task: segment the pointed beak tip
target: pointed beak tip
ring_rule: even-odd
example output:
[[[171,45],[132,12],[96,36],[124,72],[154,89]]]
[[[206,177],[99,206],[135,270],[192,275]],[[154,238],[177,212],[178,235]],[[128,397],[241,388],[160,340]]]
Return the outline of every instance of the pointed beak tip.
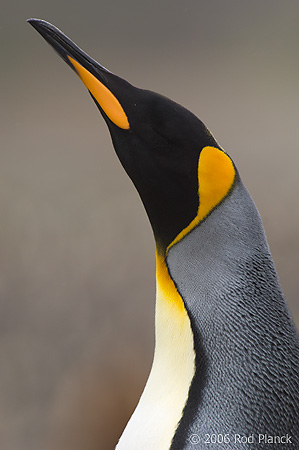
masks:
[[[49,23],[41,19],[33,18],[28,18],[26,21],[35,28],[39,25],[46,24],[50,25]]]
[[[30,25],[34,27],[44,38],[46,36],[44,35],[52,34],[53,35],[57,33],[62,34],[58,28],[51,24],[51,23],[41,19],[34,18],[30,18],[26,20]]]
[[[25,21],[28,23],[35,28],[36,28],[36,26],[40,21],[40,19],[33,18],[29,18]]]

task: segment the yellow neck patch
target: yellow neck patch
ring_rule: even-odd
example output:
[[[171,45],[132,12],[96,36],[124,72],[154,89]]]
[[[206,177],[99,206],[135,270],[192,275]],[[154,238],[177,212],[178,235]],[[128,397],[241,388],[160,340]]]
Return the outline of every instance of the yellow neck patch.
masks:
[[[166,262],[163,256],[159,255],[157,251],[156,258],[156,272],[157,292],[159,292],[159,297],[164,299],[168,304],[172,304],[175,307],[178,314],[187,314],[181,297],[177,290],[173,280],[170,276]]]
[[[170,244],[167,248],[166,255],[170,248],[178,242],[184,237],[204,219],[227,195],[234,183],[236,173],[233,163],[227,154],[215,147],[204,147],[200,154],[198,166],[198,187],[199,205],[197,215],[186,228],[182,230]]]
[[[122,107],[117,99],[106,86],[105,86],[93,75],[74,59],[68,55],[68,58],[75,69],[78,75],[86,87],[90,92],[99,104],[105,113],[114,124],[120,128],[125,129],[129,129],[130,127],[128,119]]]

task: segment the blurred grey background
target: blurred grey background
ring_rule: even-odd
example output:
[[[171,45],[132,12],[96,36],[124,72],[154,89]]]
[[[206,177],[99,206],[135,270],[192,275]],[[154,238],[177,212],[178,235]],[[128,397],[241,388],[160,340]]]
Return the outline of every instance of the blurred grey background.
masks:
[[[299,156],[299,56],[299,4],[297,0],[203,0],[154,0],[150,2],[111,0],[64,1],[58,0],[14,0],[1,3],[0,37],[1,61],[0,243],[0,336],[0,450],[108,450],[113,448],[140,395],[151,365],[154,340],[155,259],[152,233],[138,196],[115,156],[105,124],[82,84],[67,66],[25,20],[29,17],[43,18],[55,24],[92,56],[111,70],[138,86],[160,92],[189,108],[205,122],[220,143],[232,156],[261,213],[283,288],[297,325],[299,321],[298,278],[299,248],[298,170]]]

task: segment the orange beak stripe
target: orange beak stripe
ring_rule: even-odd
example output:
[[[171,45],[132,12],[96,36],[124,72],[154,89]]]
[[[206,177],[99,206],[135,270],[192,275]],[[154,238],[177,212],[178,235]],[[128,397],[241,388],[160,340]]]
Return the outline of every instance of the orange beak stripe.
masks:
[[[120,128],[125,129],[130,129],[129,121],[121,105],[117,99],[106,86],[105,86],[93,75],[74,59],[68,55],[68,58],[75,69],[77,73],[81,80],[96,100],[105,113],[108,117],[114,124]]]

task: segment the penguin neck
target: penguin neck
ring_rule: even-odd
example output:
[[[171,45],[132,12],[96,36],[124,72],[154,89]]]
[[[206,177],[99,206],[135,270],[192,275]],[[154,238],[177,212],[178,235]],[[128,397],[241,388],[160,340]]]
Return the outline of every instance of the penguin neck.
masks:
[[[174,448],[183,448],[183,442],[192,434],[215,433],[215,424],[222,433],[228,433],[234,426],[245,433],[252,431],[252,417],[256,417],[257,426],[278,433],[274,429],[284,416],[284,403],[280,400],[279,386],[284,385],[290,376],[290,369],[298,343],[298,336],[287,309],[266,240],[260,217],[249,194],[239,181],[229,197],[212,212],[210,216],[168,251],[167,260],[170,274],[185,302],[194,332],[194,341],[196,356],[196,372],[184,413],[175,437]],[[291,395],[298,399],[297,388],[292,388]],[[209,422],[200,420],[209,417]]]
[[[155,350],[152,368],[145,388],[138,404],[118,444],[117,449],[144,450],[169,450],[176,430],[183,414],[183,410],[186,404],[190,387],[195,371],[195,358],[193,334],[189,318],[182,299],[169,273],[165,258],[157,253],[156,279],[157,283],[156,296],[155,339]]]

